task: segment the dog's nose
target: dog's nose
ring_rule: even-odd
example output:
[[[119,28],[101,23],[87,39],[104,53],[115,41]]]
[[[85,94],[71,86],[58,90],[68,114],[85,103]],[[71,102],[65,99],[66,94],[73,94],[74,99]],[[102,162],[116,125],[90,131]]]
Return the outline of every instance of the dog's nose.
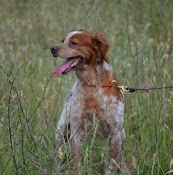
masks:
[[[56,52],[58,50],[57,46],[54,46],[50,47],[51,52]]]

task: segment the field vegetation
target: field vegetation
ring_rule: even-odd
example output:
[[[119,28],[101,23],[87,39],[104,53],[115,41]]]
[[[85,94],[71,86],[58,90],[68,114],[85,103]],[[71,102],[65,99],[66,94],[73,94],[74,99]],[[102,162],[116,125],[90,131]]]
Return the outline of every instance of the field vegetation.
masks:
[[[148,87],[173,86],[173,0],[102,0],[50,0],[1,0],[0,7],[0,174],[70,174],[73,170],[71,163],[73,160],[70,146],[70,142],[64,143],[61,150],[55,149],[55,139],[54,141],[56,127],[63,105],[64,100],[73,84],[75,79],[74,72],[66,76],[61,76],[57,79],[52,76],[52,72],[57,65],[62,64],[63,60],[59,58],[56,59],[51,56],[49,48],[53,45],[61,42],[62,38],[69,32],[74,30],[85,29],[92,33],[99,32],[107,36],[111,46],[108,56],[110,57],[114,72],[121,83],[131,87]],[[164,175],[173,173],[173,89],[166,89],[147,92],[143,91],[131,93],[125,93],[126,104],[125,127],[126,132],[125,147],[125,159],[133,175]],[[82,144],[83,150],[83,166],[81,170],[82,174],[103,174],[103,167],[107,167],[107,145],[104,141],[98,142],[93,139],[88,143],[88,133],[86,133],[86,138]]]

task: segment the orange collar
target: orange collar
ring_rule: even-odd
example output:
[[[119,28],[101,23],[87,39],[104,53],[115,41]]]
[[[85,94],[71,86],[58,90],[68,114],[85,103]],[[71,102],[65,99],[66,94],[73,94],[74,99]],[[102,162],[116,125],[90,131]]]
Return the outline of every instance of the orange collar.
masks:
[[[114,86],[116,84],[114,83],[118,81],[114,80],[110,83],[112,84],[107,84],[100,86],[103,87],[107,87]],[[90,84],[85,84],[89,87],[97,87],[97,85],[92,85],[94,84],[88,85]]]

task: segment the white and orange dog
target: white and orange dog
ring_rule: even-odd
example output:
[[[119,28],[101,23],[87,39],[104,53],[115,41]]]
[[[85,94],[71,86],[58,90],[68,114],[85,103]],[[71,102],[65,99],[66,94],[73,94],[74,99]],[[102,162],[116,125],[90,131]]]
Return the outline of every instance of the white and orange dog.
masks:
[[[72,149],[74,157],[74,165],[79,170],[82,164],[82,154],[81,143],[84,137],[84,133],[87,127],[88,132],[92,130],[96,123],[97,125],[97,132],[96,136],[108,139],[108,149],[109,161],[108,172],[115,172],[119,169],[125,172],[129,172],[124,163],[122,143],[125,136],[125,132],[123,128],[124,122],[124,99],[122,91],[120,89],[108,85],[114,80],[118,81],[112,71],[107,54],[110,45],[105,37],[99,33],[93,34],[83,30],[68,33],[68,35],[63,39],[61,44],[56,45],[50,48],[53,56],[56,57],[66,58],[65,62],[54,70],[54,76],[58,77],[62,74],[64,75],[74,70],[76,74],[76,81],[65,102],[63,110],[56,131],[56,144],[59,148],[62,138],[62,132],[65,132],[70,124],[70,137],[72,140]]]

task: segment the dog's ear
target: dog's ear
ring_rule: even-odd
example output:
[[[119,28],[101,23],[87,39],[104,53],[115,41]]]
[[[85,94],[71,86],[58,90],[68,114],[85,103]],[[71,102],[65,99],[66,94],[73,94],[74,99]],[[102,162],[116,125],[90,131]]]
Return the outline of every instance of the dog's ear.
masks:
[[[93,40],[94,46],[95,44],[98,48],[100,52],[100,57],[104,59],[108,64],[110,61],[109,57],[107,55],[108,49],[109,51],[110,46],[109,41],[108,43],[107,38],[99,33],[96,33],[94,38]]]

